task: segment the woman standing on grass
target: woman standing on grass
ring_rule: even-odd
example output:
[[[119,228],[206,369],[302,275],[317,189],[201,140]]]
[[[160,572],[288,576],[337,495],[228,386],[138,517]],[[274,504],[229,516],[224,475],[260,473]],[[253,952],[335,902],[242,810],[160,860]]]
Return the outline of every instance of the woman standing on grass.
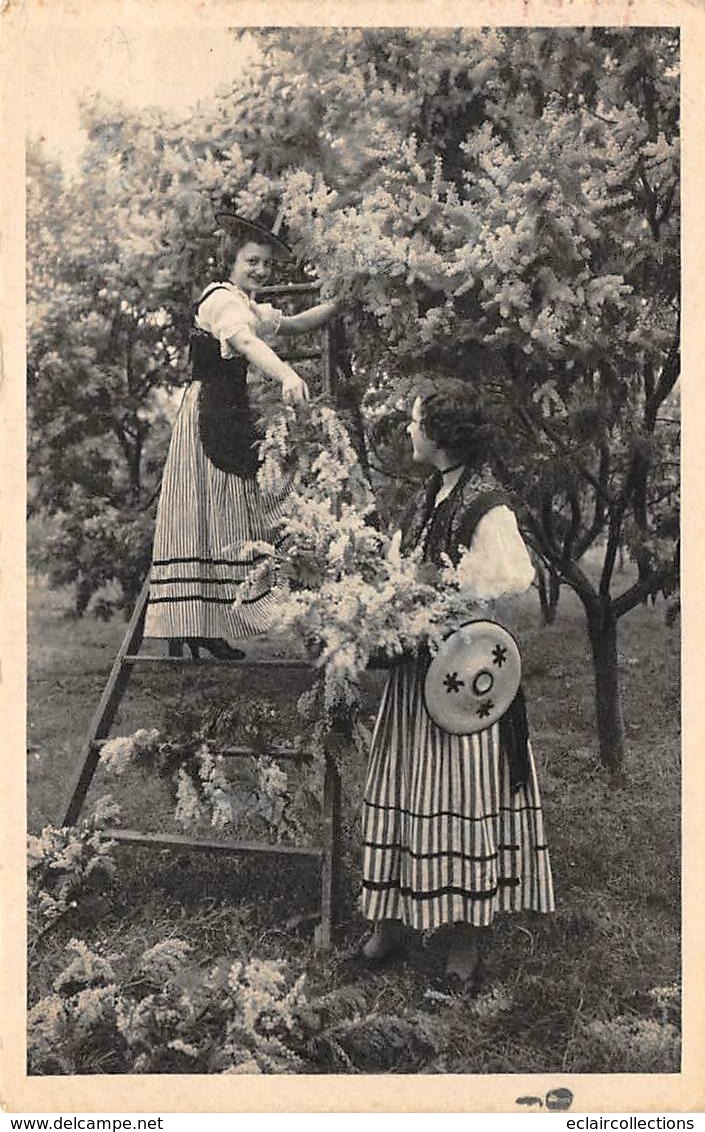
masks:
[[[376,925],[363,953],[369,963],[381,962],[403,946],[406,927],[426,931],[446,925],[453,927],[445,974],[466,989],[476,986],[480,971],[482,931],[490,927],[497,912],[531,910],[544,913],[554,909],[551,873],[538,786],[521,691],[501,721],[481,732],[463,737],[442,731],[427,713],[422,689],[431,658],[423,655],[402,661],[390,675],[379,710],[372,743],[363,808],[363,914]],[[402,553],[421,547],[424,564],[440,566],[444,553],[457,563],[460,547],[468,547],[467,565],[478,601],[488,601],[528,589],[534,572],[507,496],[489,471],[486,421],[460,397],[438,393],[415,401],[408,429],[415,461],[430,464],[436,470],[416,500],[410,521],[402,528]]]
[[[293,316],[284,316],[270,304],[256,303],[252,295],[270,279],[273,256],[290,256],[289,248],[269,230],[233,214],[221,213],[216,218],[225,230],[220,257],[228,277],[206,287],[196,307],[191,344],[192,381],[185,394],[172,435],[158,505],[145,636],[168,639],[170,655],[181,655],[185,642],[196,659],[202,646],[218,658],[241,659],[245,654],[228,643],[266,630],[272,623],[274,599],[269,589],[251,596],[238,608],[233,607],[239,588],[258,558],[237,548],[250,541],[270,541],[286,487],[262,494],[256,482],[258,429],[248,390],[248,365],[280,385],[283,401],[293,403],[308,399],[307,383],[269,345],[277,334],[307,333],[324,325],[336,312],[336,303],[326,302]]]

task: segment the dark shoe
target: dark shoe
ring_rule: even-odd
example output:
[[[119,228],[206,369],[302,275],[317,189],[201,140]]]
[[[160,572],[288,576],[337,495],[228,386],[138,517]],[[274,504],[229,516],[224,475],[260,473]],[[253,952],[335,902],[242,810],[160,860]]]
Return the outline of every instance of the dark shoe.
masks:
[[[246,658],[246,654],[241,650],[232,647],[224,639],[210,638],[187,638],[170,638],[168,645],[168,656],[173,657],[182,657],[184,644],[188,646],[193,660],[200,660],[200,648],[206,649],[215,659],[239,661]]]
[[[168,656],[175,658],[183,658],[184,654],[184,644],[189,648],[192,660],[199,660],[200,656],[199,644],[201,639],[195,638],[168,638]]]
[[[209,651],[214,658],[221,660],[244,660],[246,657],[246,653],[240,649],[232,647],[224,639],[212,638],[196,638],[188,641],[190,649],[195,645],[197,651],[199,646]]]
[[[454,971],[446,970],[440,981],[439,988],[445,993],[455,997],[473,997],[477,995],[482,985],[484,974],[484,963],[482,955],[478,954],[474,969],[467,975],[461,975]]]
[[[405,950],[406,944],[406,934],[404,926],[399,920],[385,920],[376,925],[372,933],[361,950],[360,957],[367,967],[374,968],[382,966]]]
[[[444,979],[446,986],[449,990],[466,994],[476,993],[482,980],[483,955],[487,940],[486,929],[473,928],[469,925],[456,925],[451,940],[451,944],[447,959]]]

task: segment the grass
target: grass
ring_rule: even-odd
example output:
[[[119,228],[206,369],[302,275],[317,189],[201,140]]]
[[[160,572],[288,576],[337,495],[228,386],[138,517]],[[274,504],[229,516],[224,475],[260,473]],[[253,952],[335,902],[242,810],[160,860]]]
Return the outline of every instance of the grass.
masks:
[[[475,1002],[428,993],[445,960],[443,932],[415,939],[403,964],[367,975],[354,958],[366,930],[355,909],[360,877],[357,844],[357,812],[364,770],[362,759],[353,755],[343,768],[346,799],[342,918],[334,949],[327,955],[312,951],[310,925],[300,923],[301,912],[316,905],[317,869],[289,861],[265,869],[259,860],[122,849],[120,874],[111,900],[97,915],[64,923],[35,950],[30,969],[32,1001],[46,993],[64,962],[68,938],[80,934],[96,947],[138,954],[161,938],[178,937],[190,942],[203,965],[220,956],[286,958],[296,972],[306,971],[309,997],[360,985],[370,1016],[393,1016],[427,1027],[432,1037],[421,1050],[362,1041],[353,1061],[358,1071],[485,1073],[678,1071],[673,1038],[674,1006],[665,1007],[653,990],[679,983],[679,809],[679,643],[677,630],[664,627],[663,606],[638,608],[620,623],[620,649],[627,741],[627,788],[612,790],[598,763],[594,727],[592,679],[583,615],[574,596],[563,592],[556,626],[541,627],[535,593],[514,604],[512,620],[522,645],[533,742],[539,763],[558,905],[555,916],[500,917],[494,926],[485,990]],[[61,820],[77,765],[81,741],[105,682],[125,624],[71,619],[69,596],[49,592],[36,580],[30,589],[30,676],[28,806],[31,831]],[[282,684],[281,674],[240,670],[165,668],[134,675],[112,733],[125,734],[139,726],[158,726],[183,707],[264,699],[275,705],[282,734],[302,731],[295,712],[295,697],[309,682],[304,672]],[[114,780],[97,780],[88,801],[109,790],[124,805],[132,828],[169,829],[171,812],[158,785],[141,777],[116,790]],[[371,722],[384,676],[370,674],[363,707]],[[284,640],[257,649],[287,650]]]

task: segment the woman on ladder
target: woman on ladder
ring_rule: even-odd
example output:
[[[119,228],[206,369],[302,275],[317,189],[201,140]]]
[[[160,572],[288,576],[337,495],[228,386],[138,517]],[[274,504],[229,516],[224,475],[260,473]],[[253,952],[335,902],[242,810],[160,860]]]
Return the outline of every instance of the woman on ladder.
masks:
[[[289,248],[274,232],[234,214],[220,213],[216,217],[223,230],[221,262],[227,277],[206,287],[197,304],[191,345],[192,382],[187,389],[172,433],[158,507],[144,636],[168,639],[170,656],[181,656],[185,642],[196,659],[202,647],[219,659],[242,659],[245,654],[230,643],[267,630],[273,620],[274,598],[268,589],[251,596],[237,608],[232,607],[239,589],[258,557],[237,549],[244,543],[271,539],[286,489],[262,493],[256,484],[258,431],[246,381],[250,364],[270,380],[280,383],[282,399],[289,404],[308,400],[308,385],[269,345],[276,335],[310,332],[325,325],[338,310],[335,301],[325,302],[293,316],[285,316],[271,305],[258,303],[251,296],[270,279],[273,257],[291,256]]]

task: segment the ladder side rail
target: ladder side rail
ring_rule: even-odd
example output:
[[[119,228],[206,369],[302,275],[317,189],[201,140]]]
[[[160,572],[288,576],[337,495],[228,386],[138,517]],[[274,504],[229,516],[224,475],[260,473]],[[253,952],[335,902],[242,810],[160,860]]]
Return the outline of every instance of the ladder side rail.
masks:
[[[330,330],[328,325],[324,325],[321,330],[321,372],[322,390],[325,395],[331,396],[334,392],[333,385],[333,379],[331,363],[330,336]]]
[[[340,776],[332,758],[327,756],[324,782],[322,846],[301,850],[294,847],[261,843],[222,843],[201,841],[185,836],[151,834],[133,830],[111,831],[115,840],[125,844],[185,846],[211,851],[267,853],[316,856],[321,859],[321,918],[316,934],[316,947],[330,949],[336,910],[340,829]],[[63,825],[73,825],[79,816],[100,758],[101,749],[106,739],[130,677],[132,666],[138,661],[179,662],[179,658],[144,658],[139,656],[150,590],[149,575],[144,583],[99,703],[90,725],[84,748],[82,765],[76,778]],[[330,330],[324,325],[320,337],[320,351],[300,360],[310,360],[320,356],[322,389],[328,396],[334,391],[330,351]],[[259,296],[313,293],[320,289],[320,282],[265,287],[258,291]],[[250,662],[250,667],[268,667],[272,666],[310,668],[309,661],[275,662]],[[249,755],[253,752],[248,748],[231,748],[231,755]],[[304,757],[297,753],[281,749],[277,757]]]
[[[322,843],[323,851],[321,873],[321,920],[315,935],[315,946],[321,950],[329,950],[332,945],[333,928],[335,923],[338,899],[338,877],[340,830],[340,776],[332,756],[327,754],[324,787],[322,833]]]
[[[112,666],[110,674],[97,708],[91,721],[83,750],[83,762],[76,778],[63,822],[65,826],[74,825],[80,813],[100,758],[100,751],[95,745],[95,740],[107,737],[131,673],[131,668],[124,658],[135,649],[139,650],[142,640],[150,586],[149,574],[143,585],[121,644]]]

